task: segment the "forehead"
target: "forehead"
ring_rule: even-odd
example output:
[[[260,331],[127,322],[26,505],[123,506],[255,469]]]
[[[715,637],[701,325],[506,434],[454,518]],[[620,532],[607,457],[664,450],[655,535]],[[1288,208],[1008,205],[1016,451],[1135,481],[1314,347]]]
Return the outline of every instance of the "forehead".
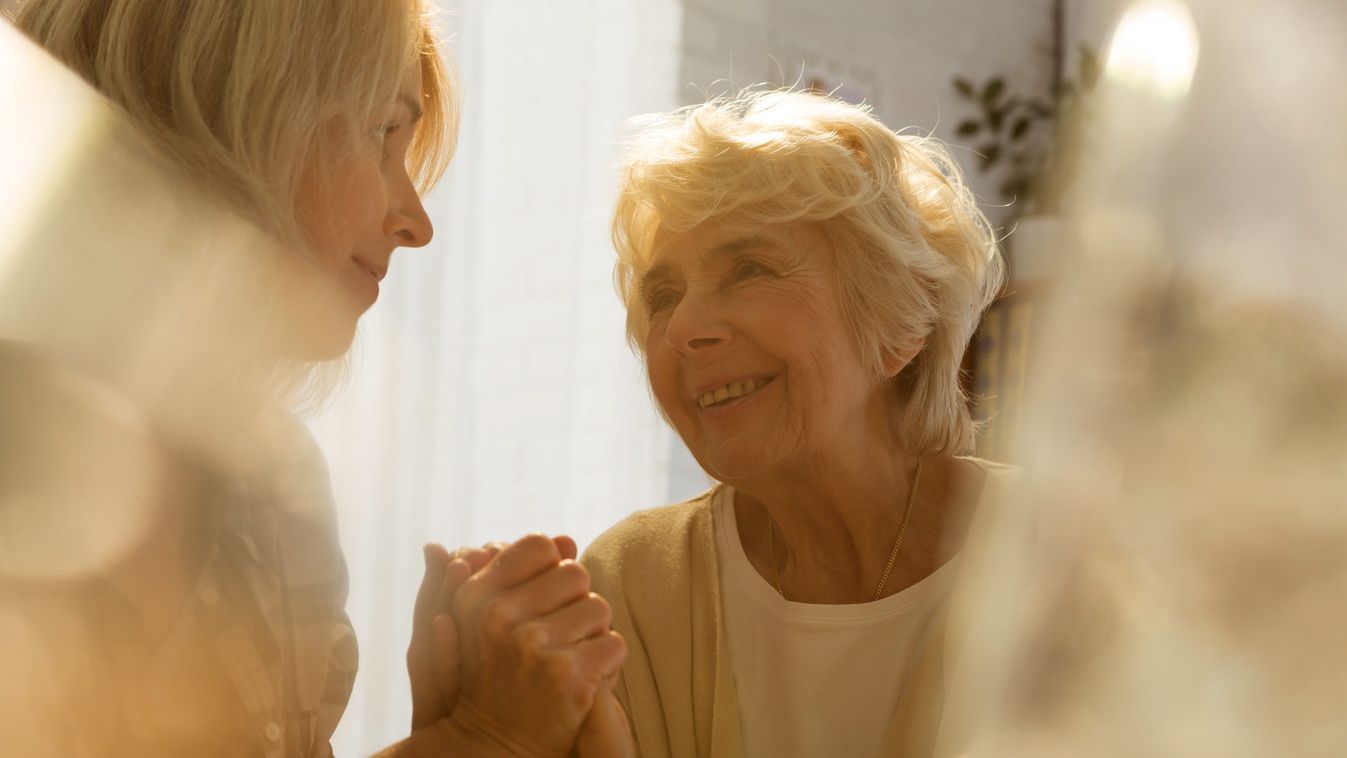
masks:
[[[783,227],[769,228],[711,222],[686,231],[672,231],[662,227],[655,235],[647,270],[651,272],[683,269],[695,266],[706,266],[750,252],[796,253],[796,235],[791,229]]]

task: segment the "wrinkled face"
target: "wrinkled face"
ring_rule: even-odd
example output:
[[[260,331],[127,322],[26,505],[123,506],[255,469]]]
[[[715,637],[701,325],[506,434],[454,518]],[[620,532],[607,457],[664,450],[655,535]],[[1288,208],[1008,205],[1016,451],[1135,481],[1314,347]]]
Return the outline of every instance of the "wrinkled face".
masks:
[[[370,130],[367,144],[336,166],[325,166],[323,174],[311,173],[298,200],[299,220],[315,259],[319,276],[312,306],[297,309],[297,336],[287,348],[293,358],[318,359],[337,356],[349,348],[358,318],[375,303],[396,247],[421,247],[430,241],[433,230],[407,168],[407,154],[421,111],[422,77],[418,66],[408,70],[398,100]]]
[[[721,481],[736,482],[750,477],[779,475],[822,462],[854,443],[872,413],[884,413],[887,395],[883,381],[863,360],[844,318],[833,253],[825,237],[811,226],[753,231],[710,222],[687,233],[658,235],[651,266],[641,280],[641,299],[651,319],[645,349],[649,377],[657,402],[704,469]]]

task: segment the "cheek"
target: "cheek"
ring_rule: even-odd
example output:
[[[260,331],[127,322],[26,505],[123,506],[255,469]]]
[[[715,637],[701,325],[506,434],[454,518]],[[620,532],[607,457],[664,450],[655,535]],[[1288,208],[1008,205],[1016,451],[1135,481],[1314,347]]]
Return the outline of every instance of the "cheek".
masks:
[[[325,187],[306,190],[300,201],[300,218],[306,238],[319,260],[334,263],[346,260],[360,241],[380,237],[387,203],[385,186],[378,165],[368,160],[358,160],[329,176]]]
[[[679,401],[677,367],[674,359],[667,349],[661,349],[662,338],[654,337],[652,331],[652,337],[646,340],[646,368],[651,388],[656,400],[670,420],[677,420],[683,413]]]

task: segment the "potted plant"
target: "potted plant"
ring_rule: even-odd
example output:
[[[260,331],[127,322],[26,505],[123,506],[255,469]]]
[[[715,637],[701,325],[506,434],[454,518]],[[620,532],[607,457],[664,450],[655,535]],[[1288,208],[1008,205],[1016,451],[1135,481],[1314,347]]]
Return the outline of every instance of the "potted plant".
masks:
[[[977,113],[958,122],[955,135],[972,142],[979,157],[979,171],[999,176],[998,195],[1011,208],[1012,231],[1008,240],[1012,281],[1016,283],[1044,278],[1051,267],[1051,252],[1060,246],[1063,232],[1059,216],[1064,195],[1070,187],[1077,170],[1088,119],[1088,97],[1100,75],[1099,57],[1084,45],[1079,50],[1079,68],[1074,80],[1055,74],[1047,97],[1026,96],[1010,91],[1003,76],[993,76],[980,83],[958,76],[952,83],[958,95],[975,106]]]

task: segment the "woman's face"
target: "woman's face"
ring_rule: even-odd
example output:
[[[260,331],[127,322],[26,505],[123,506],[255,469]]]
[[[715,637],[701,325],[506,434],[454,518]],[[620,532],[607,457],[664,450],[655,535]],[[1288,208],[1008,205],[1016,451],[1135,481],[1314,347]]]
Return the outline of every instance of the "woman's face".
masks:
[[[641,300],[651,319],[645,345],[648,373],[657,402],[701,465],[716,478],[729,482],[796,470],[844,452],[887,406],[885,385],[862,359],[843,314],[833,252],[823,234],[810,226],[759,231],[708,223],[687,233],[659,235],[650,268],[641,281]]]
[[[319,307],[301,308],[299,334],[291,357],[317,359],[337,356],[349,348],[358,318],[377,300],[381,281],[388,272],[393,251],[398,247],[421,247],[429,242],[434,232],[407,169],[407,153],[421,110],[422,77],[418,66],[408,71],[398,100],[369,131],[368,143],[341,163],[307,175],[298,202],[299,220],[323,281],[317,283]]]

